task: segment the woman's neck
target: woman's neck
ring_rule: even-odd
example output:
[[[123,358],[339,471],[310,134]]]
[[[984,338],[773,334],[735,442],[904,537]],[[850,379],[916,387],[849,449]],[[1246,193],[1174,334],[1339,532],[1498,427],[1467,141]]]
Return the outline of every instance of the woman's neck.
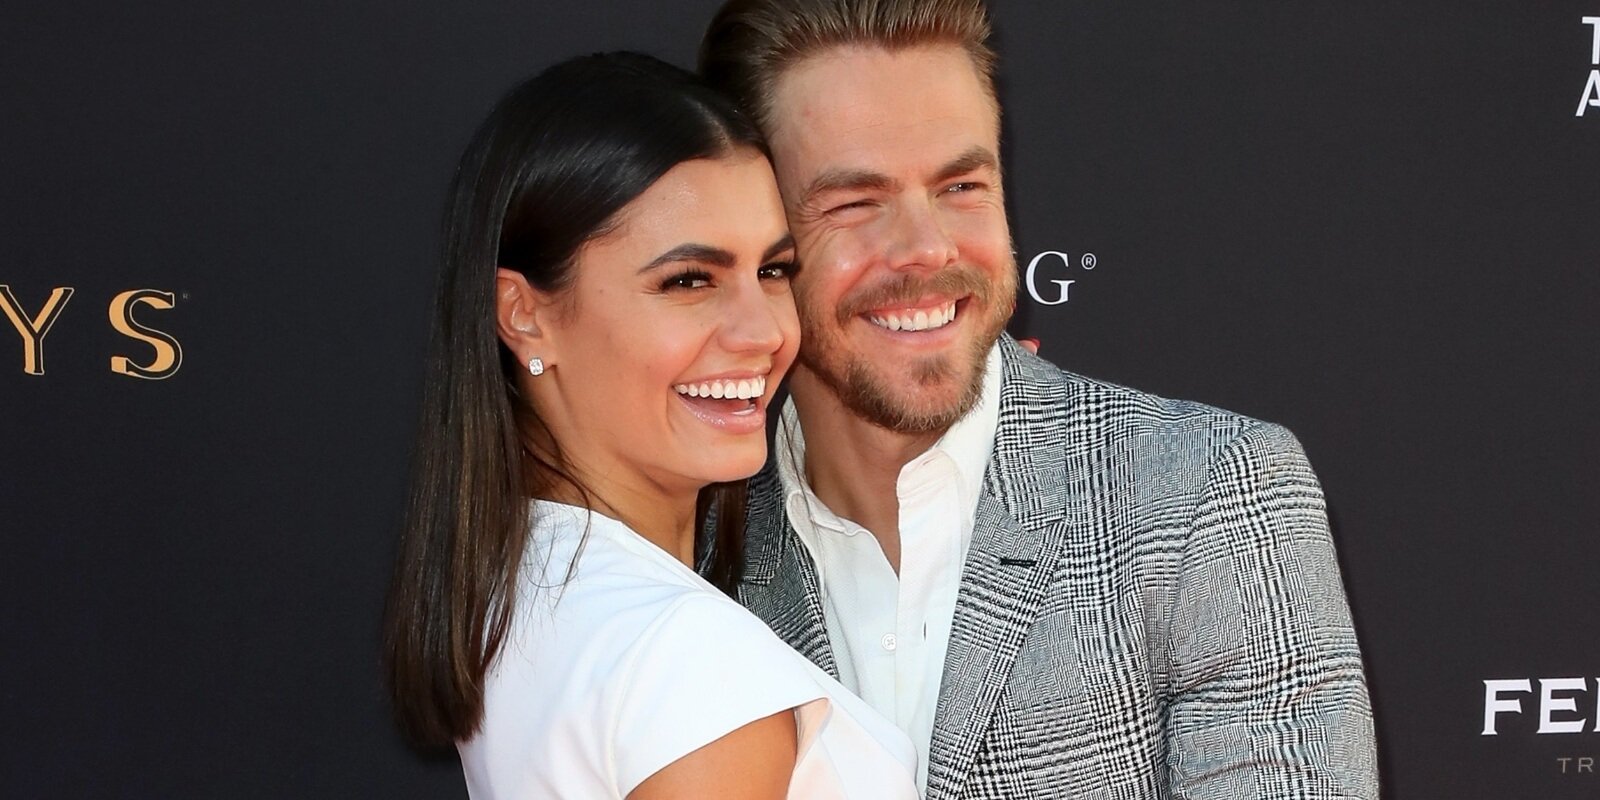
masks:
[[[616,519],[690,568],[694,568],[696,504],[699,490],[665,487],[623,464],[607,469],[585,468],[581,462],[568,458],[568,472],[583,489],[579,489],[566,480],[550,481],[546,489],[537,494],[540,498],[586,508]]]

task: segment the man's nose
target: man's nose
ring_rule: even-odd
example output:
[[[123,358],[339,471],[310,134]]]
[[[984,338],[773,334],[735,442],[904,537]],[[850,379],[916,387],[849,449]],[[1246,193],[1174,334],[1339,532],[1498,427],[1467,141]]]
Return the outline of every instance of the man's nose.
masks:
[[[900,203],[890,221],[892,226],[891,246],[887,254],[893,267],[900,269],[938,270],[956,262],[958,254],[957,247],[942,221],[935,203],[930,198],[916,198]]]

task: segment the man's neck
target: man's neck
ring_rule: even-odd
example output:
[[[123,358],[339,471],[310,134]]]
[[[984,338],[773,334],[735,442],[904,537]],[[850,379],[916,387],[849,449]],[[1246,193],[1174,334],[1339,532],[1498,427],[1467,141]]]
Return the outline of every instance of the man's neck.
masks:
[[[813,492],[832,512],[861,526],[874,535],[891,566],[898,574],[900,561],[898,478],[903,467],[938,441],[944,431],[914,434],[896,433],[864,420],[841,404],[836,394],[805,367],[796,367],[789,386],[805,441],[804,475]]]

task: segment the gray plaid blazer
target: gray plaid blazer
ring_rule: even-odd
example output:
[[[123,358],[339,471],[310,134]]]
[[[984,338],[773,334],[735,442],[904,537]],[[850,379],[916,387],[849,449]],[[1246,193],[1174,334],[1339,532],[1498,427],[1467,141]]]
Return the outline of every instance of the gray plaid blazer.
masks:
[[[1378,794],[1370,704],[1319,486],[1297,440],[1285,429],[1206,406],[1165,399],[1065,373],[1004,338],[999,426],[959,592],[931,746],[928,800],[1039,798],[1115,799],[1376,798]],[[738,598],[798,651],[836,676],[813,560],[786,519],[782,485],[772,463],[752,480],[745,565]]]

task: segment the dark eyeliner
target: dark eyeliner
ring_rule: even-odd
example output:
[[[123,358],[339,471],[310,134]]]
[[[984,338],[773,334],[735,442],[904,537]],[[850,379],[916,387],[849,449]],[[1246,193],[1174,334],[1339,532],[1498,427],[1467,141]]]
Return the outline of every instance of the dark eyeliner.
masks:
[[[702,287],[684,285],[690,281],[703,281],[707,283],[711,282],[711,274],[702,270],[695,270],[691,269],[678,272],[663,278],[658,287],[659,291],[665,292],[677,290],[691,290]]]
[[[793,260],[778,260],[763,264],[759,271],[764,272],[769,269],[776,268],[780,270],[781,275],[776,277],[791,278],[795,273],[798,264]]]

